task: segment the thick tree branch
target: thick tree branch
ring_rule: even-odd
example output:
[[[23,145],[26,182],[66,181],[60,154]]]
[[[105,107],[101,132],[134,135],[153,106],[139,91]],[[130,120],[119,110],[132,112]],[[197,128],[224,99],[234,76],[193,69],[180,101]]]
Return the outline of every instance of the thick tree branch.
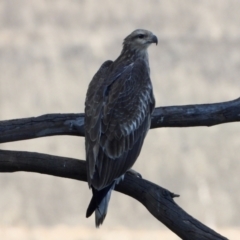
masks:
[[[240,121],[240,98],[232,101],[218,103],[208,104],[201,104],[180,106],[160,107],[155,109],[152,117],[152,121],[151,128],[166,127],[184,127],[207,126],[211,126],[225,123],[234,122]]]
[[[134,198],[143,204],[149,211],[154,216],[180,237],[185,240],[199,239],[211,240],[220,239],[226,239],[204,225],[189,215],[177,205],[173,200],[174,194],[148,181],[127,175],[123,181],[115,189]],[[163,107],[156,108],[152,116],[151,128],[166,127],[210,126],[230,122],[240,121],[240,98],[232,101],[221,103],[179,106]],[[29,139],[57,135],[69,135],[84,136],[84,114],[48,114],[40,117],[0,121],[0,143]],[[86,169],[85,162],[67,158],[52,156],[44,154],[23,152],[5,151],[0,151],[0,172],[4,172],[27,171],[40,173],[86,181]]]
[[[37,117],[0,121],[0,143],[31,139],[35,138],[51,136],[58,135],[67,135],[84,136],[84,114],[48,114]]]
[[[149,211],[152,215],[174,232],[181,238],[185,240],[226,240],[226,238],[220,235],[190,216],[173,201],[173,197],[176,195],[161,187],[146,180],[134,177],[127,174],[124,180],[116,187],[116,191],[118,191],[134,198],[143,204]],[[87,179],[85,161],[43,154],[17,151],[6,151],[0,150],[0,172],[12,172],[21,171],[34,172],[84,181]]]
[[[204,126],[211,126],[224,123],[240,121],[240,98],[232,101],[218,103],[180,106],[160,107],[156,108],[152,116],[152,121],[151,128],[168,127],[181,127]],[[0,121],[0,143],[16,141],[48,136],[59,135],[67,135],[84,136],[84,114],[47,114],[40,117]]]

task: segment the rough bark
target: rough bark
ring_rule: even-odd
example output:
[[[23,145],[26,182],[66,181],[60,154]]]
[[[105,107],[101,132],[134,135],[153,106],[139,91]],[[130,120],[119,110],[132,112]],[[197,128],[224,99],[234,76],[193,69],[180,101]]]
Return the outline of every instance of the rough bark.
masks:
[[[173,199],[174,197],[178,196],[163,188],[146,180],[135,177],[127,173],[124,180],[118,185],[117,185],[115,190],[134,198],[143,204],[153,216],[160,221],[181,238],[185,240],[227,240],[227,239],[201,223],[188,214],[175,203]],[[60,157],[44,154],[15,151],[6,151],[0,150],[0,172],[11,172],[22,171],[33,172],[61,177],[74,179],[83,181],[87,181],[86,170],[86,166],[85,161],[62,157]]]

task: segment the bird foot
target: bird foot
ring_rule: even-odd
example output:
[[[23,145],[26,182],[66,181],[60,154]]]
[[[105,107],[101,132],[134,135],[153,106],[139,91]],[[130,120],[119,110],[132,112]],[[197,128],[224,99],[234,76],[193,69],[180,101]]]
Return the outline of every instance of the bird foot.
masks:
[[[141,178],[142,178],[142,175],[136,171],[132,169],[131,169],[127,171],[127,174],[129,174],[136,177]]]

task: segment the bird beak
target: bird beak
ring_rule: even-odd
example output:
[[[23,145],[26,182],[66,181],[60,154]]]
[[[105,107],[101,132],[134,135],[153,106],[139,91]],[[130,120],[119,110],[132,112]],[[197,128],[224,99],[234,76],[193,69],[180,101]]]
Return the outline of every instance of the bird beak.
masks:
[[[156,43],[157,46],[158,42],[158,39],[154,34],[151,39],[151,40],[152,43]]]

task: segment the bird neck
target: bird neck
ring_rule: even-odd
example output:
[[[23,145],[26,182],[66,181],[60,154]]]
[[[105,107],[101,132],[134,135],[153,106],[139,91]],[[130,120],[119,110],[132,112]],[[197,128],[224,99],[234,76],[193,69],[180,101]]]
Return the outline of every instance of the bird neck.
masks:
[[[140,58],[146,61],[147,65],[149,65],[148,54],[147,49],[145,48],[134,48],[128,45],[124,44],[122,51],[120,55],[116,60],[116,62],[121,61],[125,61],[131,63],[135,61],[139,58]]]

